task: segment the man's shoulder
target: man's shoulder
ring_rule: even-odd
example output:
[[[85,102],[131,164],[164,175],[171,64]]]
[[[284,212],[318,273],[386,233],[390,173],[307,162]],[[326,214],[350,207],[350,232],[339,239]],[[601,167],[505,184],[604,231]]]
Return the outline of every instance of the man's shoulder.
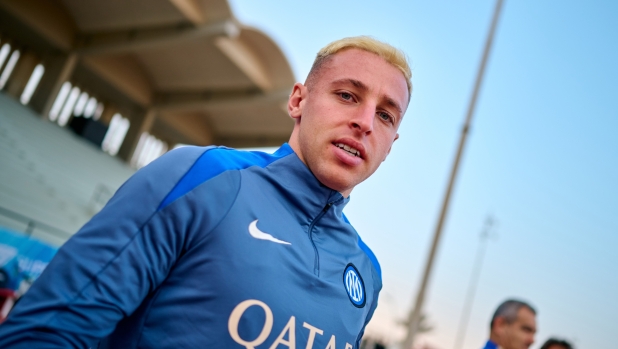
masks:
[[[210,180],[227,171],[238,170],[242,170],[254,166],[265,167],[284,156],[289,155],[293,150],[286,144],[273,154],[256,151],[243,151],[221,146],[198,147],[190,146],[179,148],[168,153],[161,157],[160,162],[165,163],[163,167],[173,167],[177,163],[184,163],[189,159],[192,163],[165,199],[161,204],[159,208],[163,207],[192,190],[198,186]]]
[[[253,166],[257,166],[264,167],[273,162],[293,152],[289,145],[285,144],[273,154],[259,151],[251,151],[239,150],[223,146],[209,146],[205,147],[191,146],[185,146],[169,152],[160,158],[164,161],[167,160],[173,162],[182,161],[185,159],[191,159],[195,162],[191,167],[189,172],[201,172],[207,177],[215,176],[220,173],[227,170],[238,170]]]

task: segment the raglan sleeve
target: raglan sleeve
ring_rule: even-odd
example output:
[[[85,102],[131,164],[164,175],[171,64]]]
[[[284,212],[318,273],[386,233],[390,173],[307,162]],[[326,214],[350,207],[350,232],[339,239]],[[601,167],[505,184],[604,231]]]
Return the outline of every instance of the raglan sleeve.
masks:
[[[133,313],[144,298],[164,280],[182,251],[186,238],[183,225],[173,221],[175,217],[166,217],[160,206],[207,149],[195,147],[187,147],[171,151],[137,172],[117,191],[108,204],[63,245],[46,269],[29,290],[19,301],[0,328],[0,348],[89,348],[112,332],[119,321]]]
[[[370,254],[373,258],[374,268],[372,269],[373,291],[373,295],[371,304],[363,326],[357,338],[354,348],[359,349],[367,324],[370,322],[377,307],[378,303],[379,294],[382,288],[381,271],[379,264],[376,259],[372,252]]]

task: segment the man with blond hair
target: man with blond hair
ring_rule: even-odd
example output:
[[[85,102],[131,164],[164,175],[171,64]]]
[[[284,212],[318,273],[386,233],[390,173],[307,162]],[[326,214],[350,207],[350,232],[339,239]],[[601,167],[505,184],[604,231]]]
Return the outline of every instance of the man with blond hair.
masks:
[[[372,174],[389,153],[411,96],[411,74],[404,54],[389,45],[365,36],[334,41],[319,52],[305,84],[295,83],[286,108],[295,124],[289,141],[273,154],[239,151],[222,147],[185,147],[170,152],[139,171],[122,186],[106,206],[59,250],[58,254],[0,327],[0,348],[219,348],[314,348],[343,349],[358,348],[365,327],[374,312],[382,284],[379,263],[342,213],[353,188]]]

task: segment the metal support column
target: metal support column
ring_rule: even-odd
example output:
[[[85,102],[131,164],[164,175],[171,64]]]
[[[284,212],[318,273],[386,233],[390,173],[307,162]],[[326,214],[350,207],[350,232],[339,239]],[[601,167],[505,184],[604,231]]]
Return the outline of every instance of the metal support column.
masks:
[[[490,28],[485,45],[484,51],[478,72],[473,92],[462,131],[455,159],[452,168],[446,192],[443,201],[430,250],[423,275],[414,306],[408,317],[409,324],[408,333],[403,344],[403,349],[408,349],[412,348],[419,325],[427,287],[432,270],[437,250],[440,240],[452,192],[470,127],[485,70],[502,6],[504,0],[497,0]]]

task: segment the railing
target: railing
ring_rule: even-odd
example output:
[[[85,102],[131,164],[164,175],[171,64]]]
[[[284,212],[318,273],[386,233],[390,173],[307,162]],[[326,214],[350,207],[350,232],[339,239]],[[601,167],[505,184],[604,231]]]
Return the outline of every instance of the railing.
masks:
[[[23,231],[26,235],[31,236],[35,229],[43,230],[57,237],[65,240],[72,236],[73,234],[26,216],[17,212],[11,210],[0,206],[0,215],[7,217],[14,220],[25,224],[26,226],[25,230]]]

